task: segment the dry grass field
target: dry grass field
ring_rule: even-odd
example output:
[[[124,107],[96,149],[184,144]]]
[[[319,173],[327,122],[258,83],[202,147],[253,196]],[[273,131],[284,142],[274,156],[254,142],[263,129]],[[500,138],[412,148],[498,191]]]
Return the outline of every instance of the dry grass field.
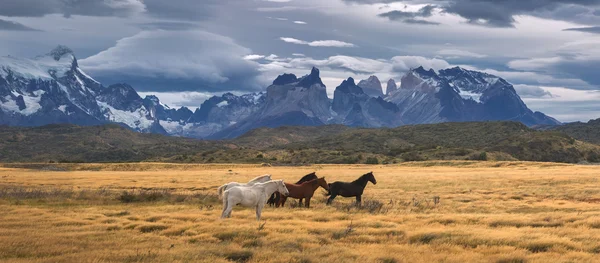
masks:
[[[4,165],[0,170],[0,262],[338,262],[600,262],[600,167],[539,163],[503,162],[426,162],[384,166],[350,165],[324,165],[293,167],[262,167],[258,165],[98,164]],[[313,170],[330,181],[350,181],[369,171],[374,171],[378,185],[367,185],[361,209],[352,205],[354,199],[338,197],[332,206],[325,206],[324,190],[319,189],[310,209],[289,207],[278,209],[267,207],[263,214],[264,221],[257,223],[253,209],[236,207],[230,219],[220,220],[221,204],[216,195],[216,187],[230,181],[245,181],[261,174],[271,173],[273,178],[294,181]]]

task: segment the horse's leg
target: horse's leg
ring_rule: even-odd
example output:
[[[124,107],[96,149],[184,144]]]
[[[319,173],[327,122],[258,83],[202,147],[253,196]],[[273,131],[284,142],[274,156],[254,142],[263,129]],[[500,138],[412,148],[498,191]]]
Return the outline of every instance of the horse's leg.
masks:
[[[335,194],[331,194],[331,195],[328,199],[326,203],[328,205],[330,205],[333,200],[334,200],[337,195]]]
[[[361,205],[361,195],[357,195],[356,198],[356,205],[359,206]]]
[[[273,193],[275,194],[275,200],[274,200],[276,208],[278,208],[280,206],[281,198],[281,194],[278,192]]]
[[[302,203],[303,198],[300,198],[298,202],[299,207],[301,207],[303,202]]]
[[[311,207],[310,206],[310,203],[311,197],[307,197],[306,199],[305,206],[307,208]]]
[[[286,203],[287,197],[282,195],[281,196],[281,200],[280,204],[282,208],[285,206],[285,201]]]
[[[261,213],[264,206],[265,205],[261,202],[257,205],[256,210],[257,221],[260,221]]]

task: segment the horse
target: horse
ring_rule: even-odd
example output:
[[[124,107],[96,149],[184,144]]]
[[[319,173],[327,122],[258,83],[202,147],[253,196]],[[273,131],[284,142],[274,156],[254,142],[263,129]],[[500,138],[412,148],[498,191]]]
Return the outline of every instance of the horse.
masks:
[[[288,196],[289,192],[284,183],[283,180],[274,180],[263,183],[256,183],[250,186],[239,186],[223,191],[223,209],[221,218],[230,218],[233,207],[239,204],[246,207],[255,207],[257,220],[260,221],[261,213],[266,201],[267,197],[276,191],[282,192],[284,196]]]
[[[289,196],[282,196],[280,203],[281,207],[284,207],[286,201],[288,197],[299,199],[306,199],[305,207],[308,208],[310,207],[310,201],[314,194],[314,193],[319,186],[329,191],[329,186],[326,181],[324,177],[316,179],[300,184],[293,184],[285,183],[286,187],[289,192]]]
[[[217,189],[219,199],[220,198],[222,198],[222,194],[224,191],[237,186],[250,186],[255,184],[258,183],[268,182],[268,181],[272,180],[270,174],[265,174],[254,178],[247,183],[230,182],[221,186]]]
[[[356,180],[350,183],[346,182],[336,182],[329,184],[329,191],[326,196],[330,196],[327,201],[327,205],[331,204],[335,197],[339,195],[345,197],[351,197],[355,196],[357,205],[361,205],[361,197],[366,186],[369,181],[375,185],[377,183],[372,171],[368,173],[363,175]]]
[[[280,202],[281,200],[281,196],[279,192],[274,192],[271,196],[267,202],[270,206],[274,206],[279,207]],[[312,172],[312,173],[306,175],[301,178],[296,184],[301,184],[305,182],[307,182],[314,179],[317,179],[316,172]],[[302,206],[302,198],[300,198],[299,201],[299,205]]]

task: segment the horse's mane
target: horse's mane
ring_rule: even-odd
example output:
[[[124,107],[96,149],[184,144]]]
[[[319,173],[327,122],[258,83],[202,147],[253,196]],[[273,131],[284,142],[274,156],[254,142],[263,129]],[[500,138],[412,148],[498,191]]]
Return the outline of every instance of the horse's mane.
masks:
[[[304,176],[297,182],[295,183],[297,184],[301,184],[305,182],[307,182],[316,178],[318,178],[314,172],[309,174],[308,174]]]
[[[373,172],[369,172],[369,173],[364,174],[357,179],[352,182],[353,183],[364,183],[367,179],[367,175],[371,174]]]
[[[247,183],[251,183],[256,182],[266,177],[272,176],[269,174],[265,174],[254,178]]]

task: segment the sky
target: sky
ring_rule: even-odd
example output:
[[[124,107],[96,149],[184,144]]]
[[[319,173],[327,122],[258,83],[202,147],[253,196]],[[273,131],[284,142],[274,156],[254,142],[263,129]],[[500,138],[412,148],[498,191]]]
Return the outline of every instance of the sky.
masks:
[[[211,96],[229,92],[236,94],[264,91],[277,75],[284,73],[307,74],[313,66],[319,67],[329,95],[345,78],[365,79],[372,75],[379,77],[384,84],[392,77],[397,83],[408,70],[421,66],[438,70],[455,66],[487,72],[509,80],[530,109],[541,111],[564,122],[583,121],[600,118],[600,0],[262,0],[0,0],[0,56],[33,57],[46,53],[59,44],[68,46],[74,51],[81,69],[104,84],[129,83],[142,95],[155,94],[165,103],[175,107],[184,106],[195,108]]]

